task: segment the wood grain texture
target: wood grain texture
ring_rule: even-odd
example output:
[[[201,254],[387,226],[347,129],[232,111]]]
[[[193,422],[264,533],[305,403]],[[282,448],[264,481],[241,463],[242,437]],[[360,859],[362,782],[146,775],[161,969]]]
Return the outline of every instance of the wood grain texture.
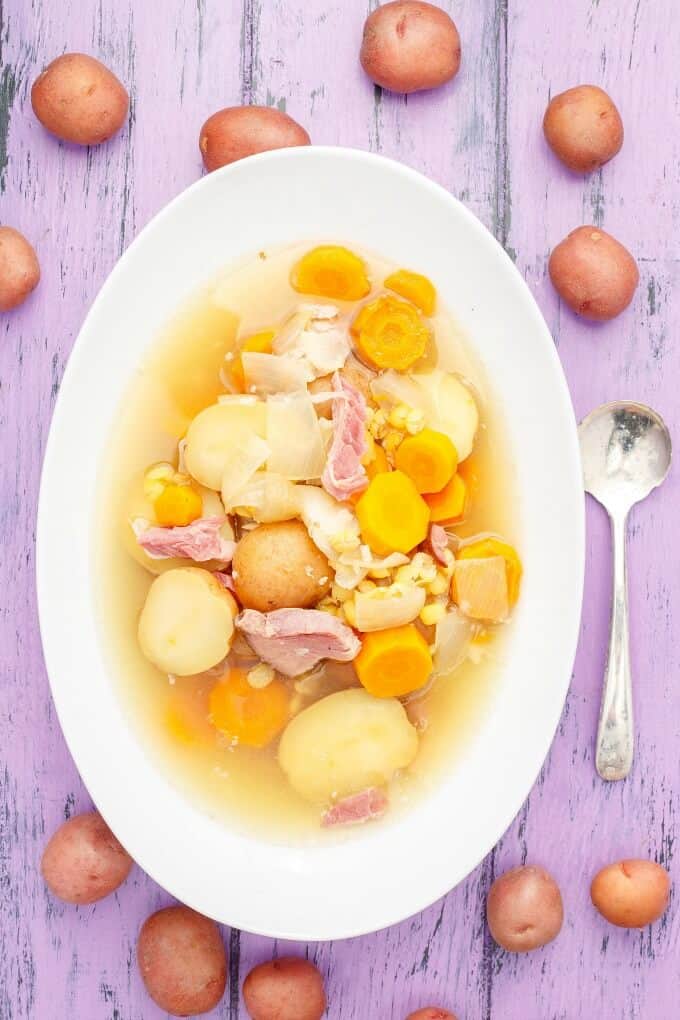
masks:
[[[164,4],[118,0],[5,0],[0,5],[0,221],[22,229],[38,248],[44,274],[40,287],[21,310],[0,318],[0,519],[5,549],[0,564],[0,753],[3,769],[0,808],[0,1020],[152,1020],[163,1015],[146,998],[133,961],[136,933],[145,916],[169,898],[138,870],[114,898],[78,911],[48,898],[37,871],[44,840],[63,818],[89,804],[54,717],[40,649],[33,580],[35,511],[43,446],[64,364],[88,306],[121,252],[150,217],[201,172],[196,138],[202,121],[221,106],[252,102],[280,106],[308,127],[314,141],[377,150],[422,170],[461,198],[507,247],[533,290],[555,337],[579,416],[605,399],[633,396],[659,408],[675,432],[680,416],[676,393],[680,354],[673,332],[679,324],[680,116],[676,74],[680,35],[674,0],[445,0],[464,41],[460,77],[436,93],[402,98],[375,89],[359,70],[357,53],[368,0],[165,0]],[[677,1003],[680,921],[674,907],[654,929],[629,934],[603,925],[588,903],[589,878],[602,863],[622,855],[650,855],[675,870],[680,688],[676,681],[680,644],[672,622],[678,596],[677,471],[634,515],[630,525],[632,638],[639,736],[635,769],[627,783],[605,786],[595,776],[592,750],[605,648],[609,595],[606,521],[596,508],[589,508],[588,571],[581,642],[570,693],[550,757],[514,825],[480,867],[441,903],[384,933],[343,943],[304,947],[224,932],[231,949],[232,989],[213,1017],[245,1018],[238,987],[250,966],[276,953],[299,951],[315,959],[328,978],[330,1020],[401,1020],[415,1006],[438,1001],[469,1020],[675,1019]],[[80,49],[104,59],[131,88],[129,125],[107,146],[87,151],[59,143],[45,133],[30,113],[30,83],[44,64],[63,51]],[[546,277],[546,255],[569,230],[585,221],[601,224],[628,245],[639,259],[642,279],[633,307],[611,325],[587,326],[559,304]],[[566,899],[566,928],[557,943],[534,955],[513,957],[495,948],[484,927],[482,902],[493,876],[526,859],[546,865],[559,879]],[[550,95],[585,80],[604,85],[618,102],[627,129],[624,150],[611,165],[585,180],[561,168],[543,142],[539,123]]]

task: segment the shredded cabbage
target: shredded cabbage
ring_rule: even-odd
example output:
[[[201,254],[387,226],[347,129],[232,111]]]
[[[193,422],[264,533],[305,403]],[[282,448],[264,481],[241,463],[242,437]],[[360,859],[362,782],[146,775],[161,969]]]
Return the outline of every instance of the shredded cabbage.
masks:
[[[253,433],[234,431],[234,448],[226,464],[222,478],[221,493],[224,506],[230,505],[235,494],[244,487],[254,474],[267,460],[270,454],[270,448],[267,442]]]
[[[455,608],[451,608],[443,619],[436,625],[435,640],[435,648],[433,658],[433,676],[448,674],[463,662],[467,656],[471,640],[474,634],[474,625]]]
[[[305,392],[269,395],[267,402],[267,440],[271,451],[268,461],[268,469],[294,481],[309,480],[320,478],[325,465],[326,453],[322,434],[314,407],[309,394]]]
[[[314,377],[306,363],[302,360],[270,354],[253,352],[243,352],[241,356],[246,389],[265,394],[293,393],[297,391],[305,391],[308,382]]]
[[[298,487],[283,476],[269,471],[258,471],[251,478],[248,483],[233,496],[231,503],[227,508],[245,512],[259,523],[268,523],[289,520],[299,515]]]
[[[359,548],[359,525],[356,516],[346,507],[339,503],[324,490],[316,486],[299,486],[298,491],[299,509],[300,515],[313,541],[329,560],[336,561],[342,548],[349,547]]]
[[[386,587],[378,587],[367,593],[357,592],[354,597],[356,628],[362,632],[376,631],[409,623],[416,619],[425,604],[425,590],[413,584],[402,584],[396,583]]]

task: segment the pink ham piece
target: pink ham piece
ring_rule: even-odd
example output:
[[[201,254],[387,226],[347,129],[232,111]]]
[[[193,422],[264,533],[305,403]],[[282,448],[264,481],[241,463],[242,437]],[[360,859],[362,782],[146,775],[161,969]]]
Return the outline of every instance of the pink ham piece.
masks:
[[[235,594],[236,592],[235,586],[232,575],[225,571],[214,571],[213,575],[224,588]]]
[[[307,672],[325,658],[346,662],[353,660],[360,650],[361,644],[354,632],[336,617],[322,611],[310,609],[281,609],[265,614],[247,608],[236,618],[236,625],[245,636],[250,646],[257,655],[283,675],[293,677]]]
[[[367,411],[365,398],[357,389],[345,380],[337,371],[332,378],[332,389],[337,396],[332,402],[332,418],[334,433],[325,468],[321,479],[324,489],[334,498],[340,501],[346,500],[353,494],[366,488],[368,480],[361,458],[366,451],[365,426]]]
[[[429,543],[432,550],[433,554],[442,564],[447,565],[447,562],[445,554],[448,548],[449,538],[444,528],[437,524],[432,524],[430,529],[429,538]]]
[[[373,787],[342,799],[337,802],[323,814],[321,822],[322,827],[330,827],[338,825],[349,825],[360,824],[383,816],[388,806],[388,799],[383,790]]]
[[[215,560],[231,562],[236,546],[235,542],[225,539],[221,534],[221,529],[226,521],[226,516],[201,517],[187,526],[166,528],[160,527],[150,527],[137,535],[137,542],[151,558],[158,559],[177,557],[191,559],[196,562]]]

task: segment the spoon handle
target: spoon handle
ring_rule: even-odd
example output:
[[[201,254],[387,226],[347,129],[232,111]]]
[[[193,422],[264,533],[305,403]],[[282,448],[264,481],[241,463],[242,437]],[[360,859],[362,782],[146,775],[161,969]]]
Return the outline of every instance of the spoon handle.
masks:
[[[633,711],[629,648],[626,549],[627,513],[611,515],[613,550],[613,590],[610,641],[607,662],[604,675],[604,683],[596,747],[596,769],[603,780],[623,780],[631,770],[634,745]]]

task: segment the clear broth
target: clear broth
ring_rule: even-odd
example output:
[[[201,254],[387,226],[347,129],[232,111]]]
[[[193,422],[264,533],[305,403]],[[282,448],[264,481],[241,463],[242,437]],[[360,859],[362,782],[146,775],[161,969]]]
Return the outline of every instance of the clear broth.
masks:
[[[100,481],[98,543],[95,558],[103,635],[119,690],[131,722],[145,748],[168,779],[201,808],[230,826],[285,842],[343,838],[338,832],[319,829],[319,808],[305,802],[291,789],[277,763],[275,743],[266,751],[230,746],[207,721],[207,695],[214,680],[205,677],[169,679],[144,658],[137,644],[137,622],[152,576],[127,551],[130,547],[130,493],[141,486],[142,475],[152,462],[176,459],[177,444],[192,418],[225,391],[218,380],[225,359],[239,338],[279,323],[301,299],[289,285],[290,266],[310,244],[265,253],[229,269],[183,308],[143,360],[123,400]],[[392,818],[429,789],[444,769],[451,770],[493,695],[506,637],[502,627],[478,650],[479,661],[467,661],[409,706],[423,725],[418,756],[407,772],[397,778],[390,795]],[[441,307],[433,318],[439,367],[461,373],[474,387],[479,400],[482,423],[470,462],[472,498],[468,519],[456,529],[460,537],[491,531],[515,540],[513,464],[493,394],[478,361],[452,316]],[[325,693],[356,683],[351,667],[332,666],[327,670]],[[373,281],[382,281],[395,266],[379,258],[365,255]]]

